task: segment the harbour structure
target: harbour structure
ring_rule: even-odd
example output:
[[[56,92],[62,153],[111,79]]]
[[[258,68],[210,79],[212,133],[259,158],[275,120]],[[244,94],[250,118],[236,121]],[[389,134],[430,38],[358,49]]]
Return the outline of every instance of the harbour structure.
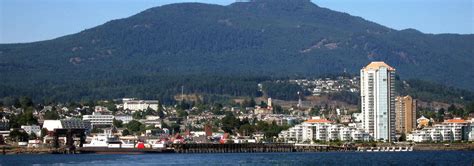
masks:
[[[363,127],[376,141],[386,141],[391,142],[396,140],[395,131],[395,69],[383,62],[372,62],[360,70],[361,88],[360,92],[361,98],[361,108],[363,116]]]

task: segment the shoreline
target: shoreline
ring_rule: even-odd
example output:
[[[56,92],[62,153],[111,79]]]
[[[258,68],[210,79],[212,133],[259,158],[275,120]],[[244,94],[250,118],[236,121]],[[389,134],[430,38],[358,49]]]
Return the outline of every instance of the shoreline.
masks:
[[[310,145],[302,147],[300,146],[293,146],[273,144],[269,144],[265,145],[261,144],[210,144],[209,145],[203,144],[179,144],[178,146],[174,145],[174,147],[163,149],[154,149],[114,148],[79,148],[74,150],[70,150],[66,148],[36,148],[16,147],[4,146],[0,147],[0,155],[11,155],[32,154],[36,155],[49,154],[151,154],[174,153],[274,153],[283,152],[292,153],[301,152],[305,153],[320,152],[322,153],[327,152],[359,152],[363,153],[368,151],[357,151],[358,148],[396,147],[394,146],[379,145],[375,146],[361,146],[348,148],[325,146],[318,146]],[[453,144],[415,144],[412,146],[413,150],[412,152],[427,151],[474,151],[474,143],[455,143]],[[379,151],[382,152],[408,152],[406,151]],[[397,146],[401,148],[405,146]],[[368,152],[371,153],[378,153],[376,152]]]

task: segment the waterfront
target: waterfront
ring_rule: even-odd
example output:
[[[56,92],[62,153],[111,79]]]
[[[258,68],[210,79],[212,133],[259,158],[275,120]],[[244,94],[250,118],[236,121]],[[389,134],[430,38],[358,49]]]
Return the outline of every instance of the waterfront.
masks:
[[[71,155],[14,155],[0,156],[0,164],[3,165],[191,165],[286,165],[443,165],[470,166],[474,164],[474,151],[419,151],[415,152],[336,152],[314,153],[231,153],[225,154],[221,153],[217,154],[158,154],[134,155],[101,155],[93,154]]]

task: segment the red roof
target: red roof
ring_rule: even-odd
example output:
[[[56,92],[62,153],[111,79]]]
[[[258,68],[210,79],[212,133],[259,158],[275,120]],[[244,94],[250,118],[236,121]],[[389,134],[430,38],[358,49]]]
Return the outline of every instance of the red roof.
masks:
[[[447,119],[449,120],[445,120],[444,123],[467,123],[465,120],[461,119]]]
[[[309,123],[331,123],[333,122],[326,119],[311,119],[304,122]]]

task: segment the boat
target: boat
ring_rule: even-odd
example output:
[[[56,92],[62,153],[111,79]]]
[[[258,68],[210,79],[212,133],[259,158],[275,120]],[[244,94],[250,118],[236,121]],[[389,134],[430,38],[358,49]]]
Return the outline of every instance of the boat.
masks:
[[[403,148],[401,151],[405,151],[403,152],[408,151],[408,147]]]
[[[166,148],[166,141],[164,140],[157,140],[150,143],[152,149],[157,149]]]
[[[117,138],[119,137],[114,136],[110,133],[105,132],[102,134],[98,134],[92,137],[92,139],[90,143],[88,144],[84,144],[83,147],[92,147],[101,148],[99,147],[105,148],[109,148],[110,146],[115,147],[115,146],[119,146],[123,143]]]
[[[134,142],[127,140],[128,141],[120,140],[120,143],[116,144],[108,144],[108,148],[135,148],[135,146],[136,146]]]

